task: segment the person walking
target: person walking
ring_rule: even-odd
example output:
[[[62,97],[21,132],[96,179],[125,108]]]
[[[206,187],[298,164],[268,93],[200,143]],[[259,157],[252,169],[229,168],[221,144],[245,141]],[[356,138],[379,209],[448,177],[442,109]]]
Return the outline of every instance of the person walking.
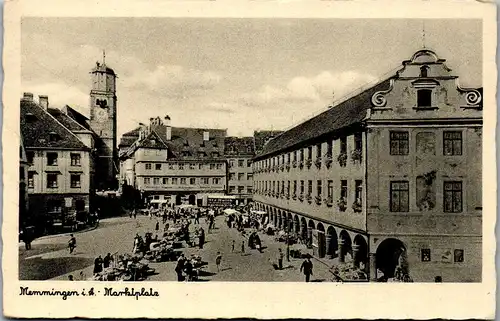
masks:
[[[235,248],[235,240],[233,240],[232,243],[232,248],[231,252],[234,252]]]
[[[113,260],[113,259],[110,253],[108,253],[103,260],[103,266],[104,268],[108,268]]]
[[[134,209],[133,212],[133,218],[136,219],[137,215],[136,209]]]
[[[155,231],[158,232],[159,230],[159,221],[156,222]]]
[[[103,266],[102,268],[103,260],[100,255],[99,258],[98,256],[94,261],[94,268],[93,272],[95,276],[97,274],[103,271]]]
[[[300,271],[304,273],[305,277],[305,282],[309,282],[310,281],[310,277],[313,273],[313,265],[311,261],[311,257],[309,255],[306,260],[305,259],[301,266]]]
[[[76,238],[72,235],[74,234],[70,234],[70,239],[68,243],[69,251],[69,252],[71,255],[76,247]]]
[[[177,264],[175,269],[176,275],[177,273],[178,282],[182,282],[183,281],[183,277],[182,273],[184,268],[185,258],[184,259],[184,254],[181,254],[178,259],[177,262]]]
[[[220,272],[220,268],[222,259],[222,256],[220,252],[217,252],[216,261],[217,271]]]
[[[283,253],[281,249],[279,249],[278,256],[278,267],[281,271],[283,268],[283,257],[284,257]]]
[[[245,240],[243,240],[241,246],[241,253],[244,254],[245,252]]]
[[[25,249],[27,250],[31,250],[31,243],[33,239],[33,237],[30,229],[24,229],[23,232],[23,240],[25,244]]]

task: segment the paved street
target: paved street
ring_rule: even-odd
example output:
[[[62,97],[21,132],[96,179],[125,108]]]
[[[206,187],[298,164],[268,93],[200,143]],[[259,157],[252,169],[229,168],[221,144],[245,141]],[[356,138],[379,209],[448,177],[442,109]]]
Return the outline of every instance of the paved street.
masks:
[[[98,228],[88,231],[75,234],[77,241],[77,246],[75,253],[70,255],[66,246],[70,235],[51,236],[35,240],[32,244],[32,250],[24,251],[24,244],[20,244],[19,267],[20,279],[55,279],[66,280],[69,274],[74,275],[76,279],[80,279],[80,271],[86,279],[92,275],[93,259],[99,255],[105,256],[108,252],[113,253],[131,253],[133,245],[133,236],[137,233],[143,235],[147,231],[153,232],[156,221],[144,216],[139,216],[135,220],[128,217],[121,217],[102,220]],[[205,275],[201,277],[201,281],[273,281],[304,282],[304,276],[299,270],[302,260],[290,258],[291,262],[287,262],[285,257],[283,270],[275,270],[272,264],[277,263],[278,249],[281,248],[286,254],[286,246],[282,243],[275,242],[274,237],[260,234],[263,244],[263,254],[245,247],[245,253],[241,253],[242,236],[234,229],[229,229],[225,223],[223,215],[216,218],[216,229],[206,235],[207,242],[203,249],[193,248],[183,248],[184,254],[198,253],[203,260],[209,262]],[[163,262],[149,264],[153,268],[158,272],[147,280],[170,281],[176,281],[176,275],[174,271],[176,262]],[[311,280],[318,282],[330,280],[331,276],[325,265],[313,260],[314,268],[314,274]],[[222,269],[218,273],[215,264],[215,258],[218,251],[222,253]],[[203,218],[200,223],[206,231],[208,230]],[[232,240],[235,240],[235,251],[232,252]]]

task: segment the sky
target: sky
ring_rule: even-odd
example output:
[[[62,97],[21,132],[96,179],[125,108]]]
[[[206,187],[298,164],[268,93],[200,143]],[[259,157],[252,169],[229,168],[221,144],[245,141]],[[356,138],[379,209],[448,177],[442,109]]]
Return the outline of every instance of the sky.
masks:
[[[482,26],[480,20],[359,19],[256,19],[118,18],[30,18],[21,20],[21,90],[36,95],[48,95],[51,107],[71,106],[89,116],[90,71],[106,52],[106,65],[114,70],[118,76],[117,83],[118,137],[137,126],[139,122],[148,123],[151,117],[170,115],[172,126],[183,127],[226,128],[232,136],[251,136],[254,130],[268,129],[281,130],[289,128],[323,111],[331,104],[394,73],[415,52],[423,48],[434,50],[439,57],[447,60],[447,64],[459,78],[461,87],[482,87]]]

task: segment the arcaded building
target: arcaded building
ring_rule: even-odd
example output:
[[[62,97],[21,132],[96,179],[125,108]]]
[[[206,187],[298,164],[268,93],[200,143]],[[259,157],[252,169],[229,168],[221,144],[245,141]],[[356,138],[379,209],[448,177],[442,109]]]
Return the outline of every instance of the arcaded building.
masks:
[[[458,78],[435,53],[429,50],[420,50],[405,62],[395,75],[347,99],[317,116],[287,131],[268,142],[254,160],[254,200],[258,208],[268,212],[271,220],[276,226],[300,235],[313,247],[315,255],[321,259],[331,258],[338,264],[350,260],[368,272],[371,280],[393,277],[396,269],[405,260],[411,278],[416,282],[433,282],[439,278],[444,282],[480,282],[482,269],[482,138],[482,88],[460,88]]]

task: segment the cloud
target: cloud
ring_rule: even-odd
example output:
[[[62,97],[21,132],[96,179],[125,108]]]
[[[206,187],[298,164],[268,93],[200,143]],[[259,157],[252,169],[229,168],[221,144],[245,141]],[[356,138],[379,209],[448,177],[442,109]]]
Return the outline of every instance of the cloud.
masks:
[[[23,83],[23,92],[30,92],[34,94],[34,100],[37,100],[38,95],[47,95],[49,100],[49,106],[60,108],[66,105],[69,105],[76,108],[84,114],[88,114],[89,108],[89,94],[82,91],[76,87],[69,86],[62,83],[49,83],[41,84],[31,83]]]
[[[372,75],[355,71],[346,71],[337,73],[333,73],[328,71],[324,71],[313,77],[296,77],[292,79],[286,84],[280,87],[267,85],[262,87],[257,93],[243,95],[242,98],[246,100],[254,101],[254,103],[268,103],[280,101],[287,102],[321,102],[327,99],[336,100],[365,84],[369,83],[377,79]]]

